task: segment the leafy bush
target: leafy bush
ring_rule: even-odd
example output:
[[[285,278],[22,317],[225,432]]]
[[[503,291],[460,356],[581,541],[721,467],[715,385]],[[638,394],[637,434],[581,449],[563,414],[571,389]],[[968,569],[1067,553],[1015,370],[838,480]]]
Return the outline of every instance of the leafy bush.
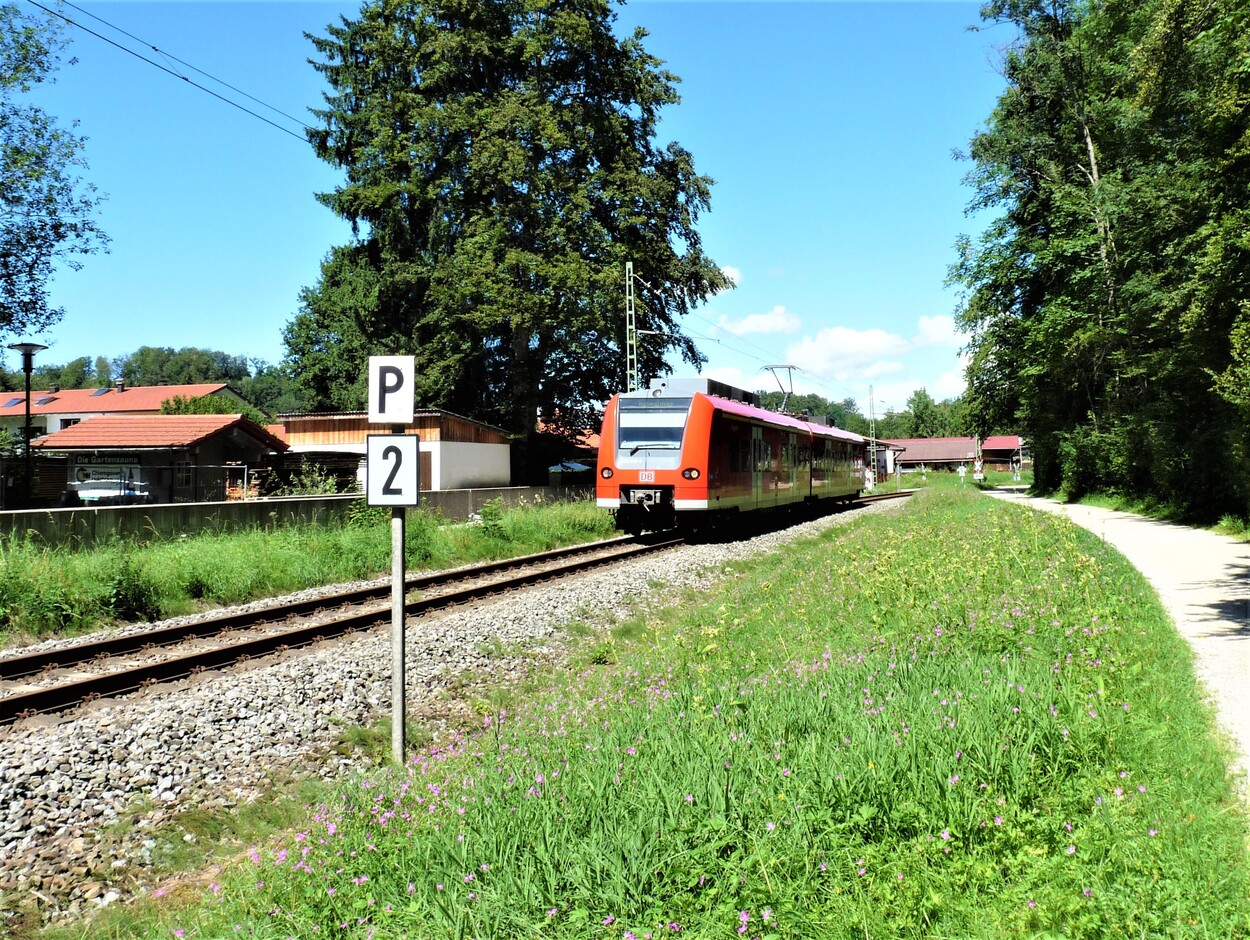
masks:
[[[496,497],[487,501],[481,508],[479,512],[483,534],[488,538],[503,541],[508,540],[508,533],[503,523],[504,512],[502,497]]]
[[[108,607],[117,618],[126,621],[153,621],[160,618],[161,612],[157,592],[145,577],[129,554],[125,553],[108,586]]]
[[[305,461],[291,477],[289,483],[276,489],[274,495],[287,496],[333,495],[339,492],[337,480],[334,474],[322,465]]]
[[[346,514],[346,525],[350,528],[371,528],[386,523],[390,517],[390,512],[386,507],[378,506],[369,506],[364,498],[352,502]]]

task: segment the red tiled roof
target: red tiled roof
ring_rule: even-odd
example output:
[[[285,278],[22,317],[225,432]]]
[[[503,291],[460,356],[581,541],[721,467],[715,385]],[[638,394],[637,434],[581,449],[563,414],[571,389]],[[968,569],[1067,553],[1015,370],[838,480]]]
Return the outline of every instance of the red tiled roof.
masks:
[[[588,449],[598,450],[600,445],[600,430],[596,428],[578,433],[572,440],[572,444]],[[552,425],[540,420],[537,425],[538,431],[542,433],[559,433],[552,430]]]
[[[151,448],[190,447],[235,428],[251,436],[269,448],[280,452],[288,449],[286,443],[240,414],[221,415],[108,415],[91,418],[34,441],[32,447],[47,451],[90,449],[97,450],[127,450]]]
[[[996,435],[988,437],[983,441],[982,446],[983,450],[1017,450],[1021,448],[1023,444],[1023,439],[1018,435]]]
[[[224,383],[126,387],[120,392],[115,386],[98,389],[63,389],[55,392],[31,390],[31,416],[71,414],[109,414],[123,412],[146,412],[157,413],[164,402],[175,397],[195,398],[227,389],[228,385]],[[0,392],[0,416],[25,417],[25,391],[10,392]]]

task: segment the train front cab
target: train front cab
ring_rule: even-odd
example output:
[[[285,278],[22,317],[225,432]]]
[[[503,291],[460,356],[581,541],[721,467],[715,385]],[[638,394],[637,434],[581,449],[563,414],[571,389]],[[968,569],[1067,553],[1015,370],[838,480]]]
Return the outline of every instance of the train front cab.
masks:
[[[618,527],[631,533],[672,528],[676,525],[678,510],[689,508],[692,502],[706,504],[705,461],[694,464],[686,461],[687,425],[695,395],[633,394],[615,396],[605,408],[596,489],[597,505],[614,510]]]

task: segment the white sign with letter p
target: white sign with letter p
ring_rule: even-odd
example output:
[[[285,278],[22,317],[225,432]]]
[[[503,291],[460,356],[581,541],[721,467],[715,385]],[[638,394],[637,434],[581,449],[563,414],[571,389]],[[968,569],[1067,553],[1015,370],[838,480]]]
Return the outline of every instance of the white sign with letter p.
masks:
[[[382,424],[411,424],[414,418],[415,406],[415,356],[370,356],[369,360],[368,397],[368,422]]]

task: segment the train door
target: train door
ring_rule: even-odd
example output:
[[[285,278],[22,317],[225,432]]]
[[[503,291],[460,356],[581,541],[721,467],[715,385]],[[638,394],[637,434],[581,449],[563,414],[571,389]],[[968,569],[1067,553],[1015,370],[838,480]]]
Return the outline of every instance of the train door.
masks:
[[[785,498],[787,502],[794,500],[798,494],[799,455],[797,439],[795,433],[788,433],[783,451],[782,469],[787,475],[786,493]]]
[[[762,503],[764,474],[769,462],[769,450],[763,436],[763,427],[756,425],[752,425],[752,451],[751,508],[758,508]]]

